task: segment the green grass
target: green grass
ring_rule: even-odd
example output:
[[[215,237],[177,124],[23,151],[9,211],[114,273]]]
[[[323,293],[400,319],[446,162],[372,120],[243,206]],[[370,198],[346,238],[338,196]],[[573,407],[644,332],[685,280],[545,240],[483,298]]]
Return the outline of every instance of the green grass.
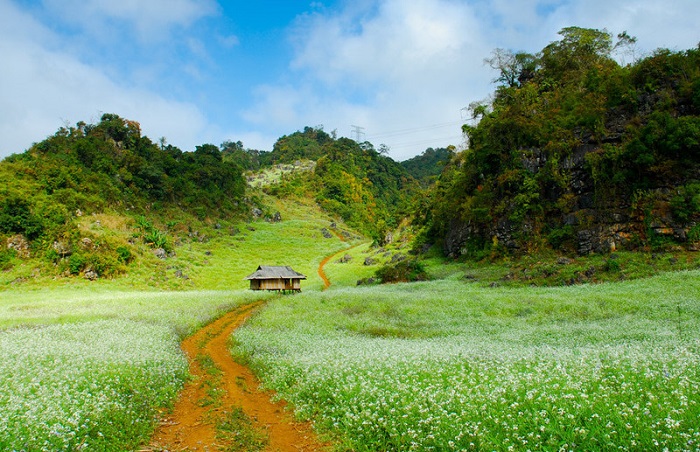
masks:
[[[255,429],[253,421],[246,415],[240,407],[233,407],[217,425],[217,438],[227,444],[222,449],[227,452],[254,452],[262,450],[267,446],[269,440],[266,432],[262,432]]]
[[[266,385],[294,404],[300,417],[313,417],[320,428],[334,434],[341,450],[481,450],[624,449],[697,449],[700,434],[700,271],[672,273],[629,282],[552,288],[492,288],[458,279],[355,289],[333,288],[320,294],[308,293],[272,304],[236,333],[236,353],[244,354]]]
[[[154,426],[157,410],[171,403],[187,376],[187,364],[178,344],[182,339],[216,317],[235,307],[270,295],[241,291],[155,292],[115,292],[109,289],[71,289],[66,287],[54,289],[5,291],[0,306],[0,349],[3,359],[0,365],[0,440],[0,450],[79,450],[112,451],[127,450],[147,441]]]
[[[299,416],[314,419],[317,426],[336,438],[338,450],[562,449],[697,449],[700,383],[700,271],[664,272],[697,267],[693,254],[618,254],[612,266],[610,256],[591,256],[558,265],[556,255],[472,264],[431,258],[424,262],[433,281],[409,284],[356,286],[357,280],[372,277],[378,267],[410,252],[402,239],[379,249],[354,236],[347,242],[320,234],[332,221],[310,202],[279,200],[259,194],[271,211],[281,211],[281,223],[226,224],[218,229],[208,222],[197,223],[191,238],[185,225],[170,225],[176,256],[161,261],[140,244],[126,275],[90,282],[81,277],[53,278],[31,261],[16,259],[14,268],[0,273],[0,388],[0,435],[0,450],[128,450],[146,442],[159,407],[167,407],[187,376],[178,341],[235,306],[263,298],[271,302],[234,335],[234,353],[295,407]],[[283,297],[248,290],[243,278],[260,265],[289,265],[308,276],[300,295]],[[99,227],[92,218],[84,226],[117,242],[133,233],[121,219],[103,216]],[[245,422],[234,413],[219,429],[242,439]],[[324,269],[333,285],[324,291],[316,269],[325,256],[336,254]],[[254,449],[257,439],[242,440]],[[350,261],[338,262],[347,253]]]
[[[234,290],[247,288],[249,283],[242,278],[255,271],[258,265],[290,265],[308,277],[302,288],[321,288],[323,284],[317,273],[318,265],[325,256],[348,247],[362,239],[354,238],[352,242],[344,243],[338,237],[324,238],[322,228],[329,229],[334,220],[323,214],[315,203],[304,200],[281,200],[258,193],[270,211],[281,212],[282,222],[272,223],[261,220],[248,223],[223,223],[218,229],[215,221],[203,222],[188,217],[169,227],[168,238],[173,244],[174,255],[165,259],[158,259],[151,248],[137,239],[135,244],[129,246],[134,256],[132,262],[125,266],[125,273],[109,278],[102,278],[97,282],[86,280],[83,274],[56,277],[53,265],[37,257],[27,260],[12,258],[13,266],[9,271],[0,271],[0,292],[7,291],[39,289],[108,287],[118,291],[139,290]],[[125,245],[137,231],[134,221],[129,218],[106,214],[82,218],[81,225],[84,235],[90,234],[95,240]],[[336,221],[339,231],[349,231],[342,223]],[[163,230],[166,225],[156,225]]]
[[[558,286],[593,283],[603,283],[645,278],[662,273],[696,269],[700,268],[700,260],[697,252],[679,251],[672,252],[636,252],[622,251],[607,255],[598,255],[566,257],[550,252],[546,252],[514,258],[504,258],[493,261],[486,260],[479,262],[467,262],[451,261],[433,256],[426,258],[425,263],[429,271],[434,278],[460,277],[467,281],[480,283],[485,286],[494,284],[508,287],[529,286]]]
[[[256,222],[238,225],[238,232],[232,235],[231,225],[219,229],[199,224],[192,238],[180,231],[180,244],[174,247],[176,256],[160,261],[144,246],[136,247],[140,254],[124,276],[92,282],[80,277],[52,278],[33,268],[37,261],[22,261],[10,271],[1,273],[0,348],[3,358],[0,368],[0,393],[0,450],[77,450],[116,451],[132,449],[148,440],[158,409],[169,405],[186,378],[187,366],[178,342],[205,324],[237,306],[261,299],[274,299],[277,295],[246,290],[248,283],[242,279],[260,264],[292,266],[309,277],[303,286],[304,290],[320,290],[322,282],[315,271],[325,255],[350,246],[335,237],[325,239],[320,229],[329,226],[330,218],[319,216],[317,207],[301,202],[271,205],[283,214],[281,223]],[[85,227],[116,240],[132,233],[123,218],[102,216],[87,220]],[[205,403],[216,405],[220,398],[213,386]],[[24,272],[30,276],[20,282],[10,283]],[[175,276],[178,270],[188,278]]]

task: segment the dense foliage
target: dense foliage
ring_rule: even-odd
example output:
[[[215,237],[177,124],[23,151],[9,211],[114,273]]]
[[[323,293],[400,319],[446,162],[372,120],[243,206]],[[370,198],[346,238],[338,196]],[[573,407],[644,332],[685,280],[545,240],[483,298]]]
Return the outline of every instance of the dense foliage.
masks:
[[[24,153],[10,156],[0,164],[0,174],[7,183],[0,190],[0,239],[14,241],[0,252],[0,265],[5,265],[16,252],[42,256],[70,273],[76,274],[88,268],[100,275],[118,272],[120,265],[130,260],[130,252],[118,244],[94,238],[78,230],[76,220],[84,213],[98,213],[108,210],[129,214],[155,213],[169,209],[203,218],[214,214],[218,218],[234,215],[240,211],[245,185],[239,165],[224,160],[218,147],[208,144],[197,146],[195,152],[184,152],[170,145],[156,144],[141,134],[139,123],[105,113],[98,124],[77,123],[76,127],[61,128],[52,136],[34,145]],[[143,230],[144,240],[166,249],[166,242],[158,230],[151,225]],[[83,246],[81,250],[77,243],[83,239]]]
[[[382,242],[387,229],[394,227],[409,210],[410,197],[418,187],[415,179],[397,162],[375,150],[369,142],[359,143],[347,138],[335,138],[322,130],[306,127],[304,131],[280,138],[270,155],[273,162],[288,163],[303,159],[316,160],[315,172],[308,174],[298,174],[271,190],[272,194],[279,195],[306,194],[314,197],[322,208],[342,218],[350,225],[370,235],[378,242]]]
[[[433,182],[441,173],[446,164],[454,157],[454,149],[450,148],[428,148],[421,154],[401,162],[401,165],[416,179],[420,181],[422,185],[428,185]]]
[[[685,240],[700,216],[697,199],[700,176],[700,48],[677,52],[662,50],[630,65],[620,65],[612,56],[631,47],[635,40],[623,32],[615,45],[609,32],[572,27],[561,30],[562,40],[554,42],[535,55],[498,50],[486,61],[500,72],[492,102],[471,104],[475,123],[463,127],[470,146],[447,166],[431,196],[431,202],[423,202],[421,216],[430,240],[444,243],[454,238],[458,254],[475,256],[526,251],[541,245],[584,253],[602,248],[598,242],[607,241],[610,250],[621,243],[629,247],[654,245],[662,234],[677,234],[670,238]],[[596,234],[594,245],[580,244]],[[609,232],[614,224],[619,224],[618,231]]]

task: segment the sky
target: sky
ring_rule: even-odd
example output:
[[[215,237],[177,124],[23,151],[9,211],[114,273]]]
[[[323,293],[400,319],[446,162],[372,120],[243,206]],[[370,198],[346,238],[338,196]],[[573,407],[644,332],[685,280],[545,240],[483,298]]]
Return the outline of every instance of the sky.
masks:
[[[140,122],[142,133],[157,143],[161,138],[185,151],[193,151],[197,145],[241,141],[246,148],[270,151],[278,138],[308,127],[322,127],[326,132],[388,147],[390,157],[400,162],[423,152],[429,147],[462,146],[461,124],[466,121],[464,108],[474,101],[486,100],[494,89],[494,71],[483,62],[496,47],[533,53],[559,38],[557,32],[568,26],[605,29],[615,36],[624,31],[638,39],[634,57],[644,57],[659,48],[684,50],[696,47],[700,41],[700,0],[245,0],[0,0],[0,158],[23,151],[62,128],[80,122],[97,123],[105,112]]]

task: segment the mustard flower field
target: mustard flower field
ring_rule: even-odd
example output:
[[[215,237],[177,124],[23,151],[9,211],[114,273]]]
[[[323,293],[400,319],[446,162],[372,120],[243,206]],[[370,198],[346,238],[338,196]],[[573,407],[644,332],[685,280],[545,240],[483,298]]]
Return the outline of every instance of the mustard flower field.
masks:
[[[299,417],[316,419],[316,425],[336,438],[342,450],[368,451],[385,450],[700,450],[700,273],[688,272],[617,284],[544,289],[538,288],[510,289],[482,287],[453,280],[399,285],[378,288],[329,290],[321,294],[306,294],[275,302],[235,334],[234,352],[250,363],[266,384],[295,405]]]
[[[199,327],[238,305],[250,302],[253,298],[248,292],[143,292],[79,291],[67,289],[56,289],[13,293],[5,292],[0,307],[0,357],[0,451],[116,451],[133,450],[149,439],[159,410],[170,406],[187,377],[187,362],[180,349],[180,341]]]

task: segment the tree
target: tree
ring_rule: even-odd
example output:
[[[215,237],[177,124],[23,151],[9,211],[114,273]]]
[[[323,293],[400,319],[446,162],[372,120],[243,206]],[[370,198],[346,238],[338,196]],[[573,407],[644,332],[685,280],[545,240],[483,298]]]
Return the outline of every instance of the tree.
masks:
[[[633,61],[635,60],[637,38],[631,36],[625,31],[617,35],[618,40],[617,41],[613,48],[613,52],[614,52],[620,55],[622,59],[622,63],[625,64],[624,56],[630,56]]]
[[[520,85],[530,79],[537,66],[537,60],[535,56],[531,54],[523,52],[514,53],[513,51],[500,48],[496,48],[492,53],[492,57],[484,59],[484,63],[488,65],[499,72],[499,76],[492,81],[495,83],[499,83],[509,87],[515,87]]]
[[[581,70],[591,67],[595,62],[610,58],[613,47],[611,34],[604,29],[600,30],[577,27],[566,27],[558,33],[563,38],[551,43],[543,49],[540,59],[541,64],[545,73],[549,78],[562,80],[567,73],[576,73]]]

